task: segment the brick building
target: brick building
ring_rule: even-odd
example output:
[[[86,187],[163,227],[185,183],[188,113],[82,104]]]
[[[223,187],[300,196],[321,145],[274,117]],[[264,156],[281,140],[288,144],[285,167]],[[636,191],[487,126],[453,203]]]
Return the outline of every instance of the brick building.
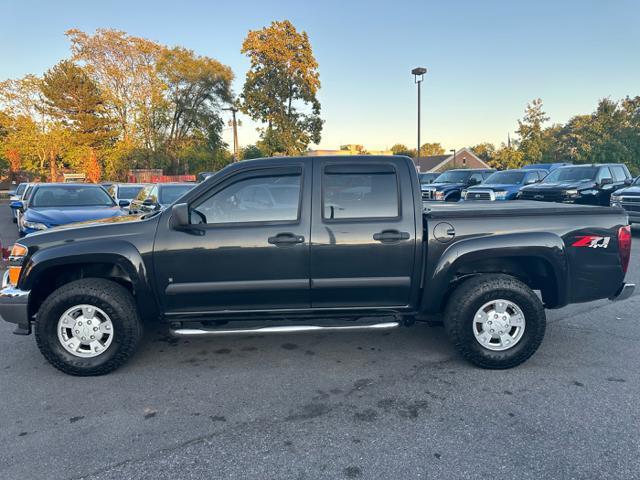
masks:
[[[469,168],[491,168],[488,164],[475,155],[469,148],[464,148],[455,152],[455,159],[453,154],[443,155],[435,155],[414,159],[417,170],[422,173],[431,172],[441,172],[452,169]]]

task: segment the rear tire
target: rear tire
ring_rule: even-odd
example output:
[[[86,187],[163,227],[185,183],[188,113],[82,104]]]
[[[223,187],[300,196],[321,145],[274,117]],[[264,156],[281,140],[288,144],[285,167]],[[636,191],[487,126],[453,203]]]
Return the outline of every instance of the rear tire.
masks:
[[[54,291],[41,306],[35,319],[35,335],[37,344],[44,357],[56,368],[70,375],[85,376],[103,375],[116,369],[125,363],[134,353],[142,335],[142,324],[133,297],[129,291],[119,284],[110,280],[95,278],[74,281]]]
[[[465,281],[452,294],[447,305],[444,326],[455,347],[465,359],[477,366],[489,369],[504,369],[517,366],[533,355],[540,345],[544,336],[546,327],[546,315],[541,301],[529,287],[512,276],[501,274],[482,274]],[[492,326],[484,324],[490,320],[494,322]],[[504,314],[498,311],[503,310]]]

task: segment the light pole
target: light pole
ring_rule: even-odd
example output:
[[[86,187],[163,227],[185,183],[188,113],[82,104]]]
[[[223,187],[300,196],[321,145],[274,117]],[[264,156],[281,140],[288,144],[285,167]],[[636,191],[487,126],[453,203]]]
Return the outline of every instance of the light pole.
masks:
[[[456,161],[455,157],[456,155],[456,151],[455,149],[451,149],[450,152],[453,152],[453,168],[457,167],[456,166]]]
[[[239,148],[238,141],[238,137],[237,126],[240,124],[236,120],[236,114],[239,110],[233,106],[228,108],[221,109],[225,111],[230,111],[232,114],[232,122],[231,122],[233,130],[233,152],[234,152],[233,156],[234,162],[238,162],[238,152]]]
[[[414,76],[414,83],[417,84],[418,97],[417,108],[417,151],[416,155],[417,161],[417,166],[419,166],[420,156],[420,149],[421,145],[420,141],[421,119],[421,84],[423,80],[423,76],[427,73],[427,69],[423,67],[417,67],[411,70],[411,72]]]

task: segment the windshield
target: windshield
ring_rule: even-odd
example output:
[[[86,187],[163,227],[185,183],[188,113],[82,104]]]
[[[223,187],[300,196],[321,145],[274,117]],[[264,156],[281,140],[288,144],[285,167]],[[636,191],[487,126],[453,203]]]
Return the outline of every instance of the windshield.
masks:
[[[15,191],[15,195],[20,196],[24,191],[26,187],[26,184],[22,183],[21,185],[20,183]]]
[[[466,183],[473,172],[471,171],[449,171],[444,173],[437,177],[434,183]]]
[[[159,203],[163,205],[172,204],[193,187],[192,185],[167,185],[160,187],[159,197]]]
[[[551,172],[543,181],[543,183],[573,182],[586,181],[594,180],[598,171],[598,167],[562,167]]]
[[[40,187],[35,190],[30,205],[32,207],[87,207],[91,206],[110,207],[114,206],[113,200],[103,188],[96,186],[82,186],[61,185],[57,186],[50,186]]]
[[[123,199],[130,200],[136,197],[140,191],[145,187],[142,186],[120,186],[118,189],[118,198]]]
[[[497,172],[489,176],[483,183],[486,184],[521,184],[526,173],[520,172],[511,172],[505,171],[503,172]]]
[[[438,174],[430,173],[422,173],[424,174],[419,174],[419,179],[421,184],[426,184],[431,183],[434,179],[438,177]]]

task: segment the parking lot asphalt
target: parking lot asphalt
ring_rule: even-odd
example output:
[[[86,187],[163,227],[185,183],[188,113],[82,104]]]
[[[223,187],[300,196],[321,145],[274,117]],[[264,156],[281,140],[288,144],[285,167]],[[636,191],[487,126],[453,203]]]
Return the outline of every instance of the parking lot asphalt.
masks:
[[[431,478],[565,478],[640,478],[640,295],[623,302],[600,301],[548,312],[549,327],[541,349],[525,364],[507,371],[483,371],[464,362],[450,346],[442,328],[423,325],[382,333],[347,333],[176,340],[161,329],[150,329],[137,355],[122,369],[104,377],[76,378],[59,373],[40,356],[33,337],[13,336],[10,324],[0,324],[0,479],[52,479],[65,478],[120,479],[230,478],[291,479],[342,478],[390,479]],[[640,230],[635,230],[629,280],[640,284]],[[8,208],[0,204],[0,233],[3,244],[13,240]]]

